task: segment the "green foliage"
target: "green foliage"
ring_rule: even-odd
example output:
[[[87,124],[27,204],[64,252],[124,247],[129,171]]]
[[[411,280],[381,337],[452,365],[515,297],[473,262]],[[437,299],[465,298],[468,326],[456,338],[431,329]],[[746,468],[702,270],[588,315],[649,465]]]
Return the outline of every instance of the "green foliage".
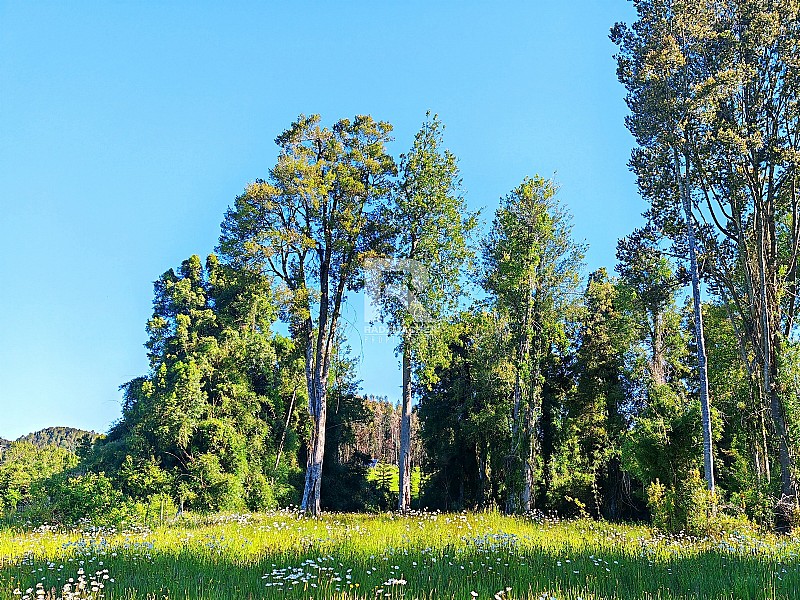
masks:
[[[102,473],[64,474],[51,477],[43,488],[47,495],[39,494],[35,502],[21,516],[30,522],[38,524],[46,523],[69,526],[84,522],[94,525],[121,525],[137,521],[139,516],[134,504],[127,499],[123,495],[114,485],[113,481]]]
[[[620,463],[620,450],[621,438],[626,428],[624,374],[624,355],[630,341],[626,333],[631,330],[626,316],[619,311],[617,287],[610,281],[603,268],[590,275],[579,320],[578,347],[572,367],[577,385],[560,399],[561,411],[558,422],[557,445],[550,459],[551,480],[548,492],[554,507],[561,508],[560,499],[570,496],[571,503],[579,507],[588,507],[591,515],[618,518],[623,514],[624,491]]]
[[[623,444],[623,464],[639,481],[645,483],[659,480],[672,487],[676,486],[701,464],[700,445],[699,404],[691,402],[668,386],[664,385],[653,389],[648,403],[645,409],[635,420],[634,427],[626,434]]]
[[[83,445],[91,445],[91,443],[100,436],[92,431],[87,431],[70,427],[50,427],[25,435],[17,439],[17,441],[28,442],[38,447],[43,447],[47,445],[54,445],[65,449],[76,454]]]
[[[675,486],[666,487],[657,479],[649,484],[647,491],[648,502],[654,525],[663,530],[674,533],[683,531],[692,535],[707,535],[724,531],[737,522],[717,513],[718,497],[707,489],[706,483],[697,469],[693,469]]]
[[[275,486],[285,490],[297,465],[298,434],[295,427],[302,403],[295,400],[302,380],[294,344],[270,331],[277,313],[268,279],[250,272],[235,270],[222,264],[211,254],[203,267],[196,255],[183,262],[178,273],[170,270],[155,283],[154,313],[147,326],[150,337],[147,343],[152,372],[126,384],[122,419],[96,447],[86,461],[95,472],[106,471],[121,491],[135,499],[145,500],[155,493],[168,492],[183,507],[210,510],[273,506]],[[281,460],[275,454],[282,438]]]
[[[456,157],[443,146],[443,125],[437,116],[428,114],[427,119],[415,137],[411,151],[401,157],[397,187],[388,206],[387,218],[392,227],[392,247],[385,248],[387,255],[375,265],[385,267],[370,287],[381,307],[383,320],[389,327],[389,332],[413,332],[415,336],[424,333],[424,323],[441,319],[458,308],[463,290],[463,268],[473,257],[469,242],[477,221],[476,215],[469,212],[461,191],[461,181]],[[407,293],[387,293],[386,285],[396,285]]]
[[[434,332],[446,349],[438,355],[438,365],[431,376],[424,378],[419,405],[420,437],[424,450],[423,468],[428,478],[423,490],[423,505],[449,510],[453,509],[497,506],[505,493],[503,478],[510,435],[508,420],[512,410],[510,397],[513,386],[513,371],[508,355],[507,323],[494,313],[477,310],[462,313],[453,324],[441,323]]]
[[[27,441],[17,441],[10,444],[7,450],[0,455],[0,513],[10,514],[33,503],[44,493],[42,489],[45,481],[52,476],[65,472],[77,465],[78,460],[75,454],[63,448],[51,444],[40,448]]]

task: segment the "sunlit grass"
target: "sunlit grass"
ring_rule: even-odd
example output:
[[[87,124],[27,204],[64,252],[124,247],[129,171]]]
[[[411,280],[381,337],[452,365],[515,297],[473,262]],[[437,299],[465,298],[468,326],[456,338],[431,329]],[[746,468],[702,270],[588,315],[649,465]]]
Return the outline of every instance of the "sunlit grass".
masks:
[[[511,518],[494,513],[466,514],[420,514],[412,516],[331,514],[315,521],[286,510],[273,514],[188,517],[155,530],[123,533],[110,530],[71,532],[6,530],[0,533],[0,598],[35,598],[37,583],[44,590],[56,589],[58,598],[65,583],[85,572],[88,595],[72,596],[134,599],[342,598],[549,598],[567,599],[634,598],[796,598],[800,596],[800,539],[740,532],[713,539],[662,536],[646,527],[582,521],[558,522]],[[90,595],[92,576],[98,593]]]

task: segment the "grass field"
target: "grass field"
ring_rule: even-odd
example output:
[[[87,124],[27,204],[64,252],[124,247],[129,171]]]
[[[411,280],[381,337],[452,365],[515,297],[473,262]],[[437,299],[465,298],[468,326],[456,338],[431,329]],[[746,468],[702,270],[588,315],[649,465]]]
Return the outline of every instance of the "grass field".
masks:
[[[268,514],[189,517],[151,531],[123,532],[89,530],[68,532],[0,530],[0,598],[116,598],[133,599],[368,598],[549,599],[722,598],[800,598],[800,539],[740,532],[703,540],[663,536],[645,527],[583,521],[555,522],[510,518],[495,514],[422,514],[413,516],[332,514],[315,521],[289,511]],[[86,588],[80,595],[64,595],[63,586],[69,582],[73,594],[82,576]]]

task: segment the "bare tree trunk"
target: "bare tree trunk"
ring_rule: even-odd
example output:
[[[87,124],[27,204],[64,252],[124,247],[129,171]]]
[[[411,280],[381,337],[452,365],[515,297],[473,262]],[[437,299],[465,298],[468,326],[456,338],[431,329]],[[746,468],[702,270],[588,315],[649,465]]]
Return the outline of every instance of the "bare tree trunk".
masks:
[[[524,512],[528,512],[531,510],[533,497],[532,493],[534,474],[533,466],[535,460],[533,439],[534,421],[534,414],[531,406],[526,406],[524,423],[526,454],[524,462],[524,475],[520,509]]]
[[[328,378],[331,355],[330,344],[335,334],[334,328],[328,331],[327,295],[324,288],[320,312],[316,343],[312,343],[313,339],[313,325],[309,319],[306,335],[306,371],[308,379],[310,372],[309,395],[309,410],[312,420],[312,426],[301,511],[310,512],[312,516],[318,516],[321,511],[320,500],[322,473],[325,446],[328,386]]]
[[[317,516],[321,513],[320,500],[321,482],[325,443],[325,433],[327,410],[327,383],[316,381],[315,386],[315,412],[312,416],[313,423],[306,472],[304,493],[300,509],[304,512],[310,512],[313,516]]]
[[[401,512],[407,512],[411,506],[411,429],[412,395],[411,351],[411,334],[407,330],[404,334],[403,347],[402,370],[403,389],[401,415],[399,464],[399,496],[398,507]]]
[[[759,421],[762,447],[763,451],[762,452],[763,468],[767,484],[771,483],[771,468],[769,460],[769,447],[767,435],[767,430],[763,412],[759,408]]]
[[[666,373],[664,351],[664,335],[663,316],[660,310],[654,310],[652,316],[653,321],[652,358],[652,374],[653,382],[657,387],[666,384]]]
[[[676,151],[675,157],[681,190],[683,208],[685,217],[689,250],[693,300],[698,374],[699,378],[704,457],[704,474],[709,492],[715,493],[715,485],[713,467],[713,442],[710,415],[710,405],[708,384],[707,365],[699,282],[699,267],[698,267],[691,200],[689,196],[688,179],[689,162],[687,157],[683,176],[680,172],[680,160]]]
[[[295,387],[293,391],[289,407],[287,413],[286,422],[281,437],[276,457],[275,468],[276,470],[278,468],[281,456],[285,441],[286,435],[288,430],[293,409],[296,397],[297,388]]]
[[[478,458],[478,478],[479,480],[477,505],[480,510],[486,509],[487,489],[487,484],[489,479],[488,466],[488,444],[484,441],[480,441],[476,446],[476,451]]]
[[[506,502],[506,514],[512,514],[529,510],[532,475],[529,468],[532,458],[532,450],[530,402],[531,398],[530,389],[531,381],[523,382],[522,377],[523,365],[531,360],[530,354],[532,342],[531,326],[533,318],[534,273],[529,273],[527,294],[525,302],[525,312],[522,324],[522,333],[517,351],[515,375],[511,446],[507,462],[509,481],[509,490]]]
[[[530,501],[530,473],[528,467],[531,461],[531,418],[529,400],[529,394],[525,394],[526,384],[522,381],[521,366],[525,361],[530,360],[530,335],[526,324],[531,321],[527,317],[525,330],[518,349],[518,365],[515,375],[512,423],[511,448],[507,462],[507,467],[510,478],[509,492],[506,501],[506,514],[512,514],[527,510],[526,506]]]
[[[539,382],[540,374],[538,352],[534,356],[531,380],[529,384],[529,392],[525,408],[524,431],[524,442],[527,450],[524,467],[524,483],[522,491],[522,499],[521,508],[523,512],[530,512],[534,507],[534,491],[535,469],[537,454],[537,434],[538,420],[541,413],[541,395],[539,389]]]
[[[780,531],[787,532],[791,530],[793,518],[792,514],[797,506],[797,486],[793,471],[793,466],[783,405],[779,396],[776,383],[777,367],[773,362],[769,391],[770,407],[778,441],[779,459],[781,470],[781,498],[778,506],[776,527]]]

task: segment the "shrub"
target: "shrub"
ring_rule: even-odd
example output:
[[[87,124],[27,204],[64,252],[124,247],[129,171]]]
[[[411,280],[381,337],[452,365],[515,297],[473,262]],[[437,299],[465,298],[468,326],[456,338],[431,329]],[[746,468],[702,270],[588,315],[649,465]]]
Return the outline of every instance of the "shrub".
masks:
[[[705,482],[696,469],[692,469],[686,478],[675,487],[666,488],[658,479],[650,484],[647,489],[648,504],[654,526],[660,529],[671,532],[685,531],[691,534],[707,534],[715,526],[717,505],[715,497],[707,490]]]
[[[169,494],[163,493],[157,493],[148,497],[146,502],[137,504],[137,510],[142,521],[148,525],[161,525],[168,520],[175,517],[177,512],[177,507],[175,501]]]
[[[246,503],[249,510],[254,511],[263,511],[275,509],[278,505],[273,488],[264,475],[260,473],[256,473],[249,476],[245,482]]]
[[[112,481],[102,473],[88,473],[80,475],[60,475],[50,478],[41,489],[36,502],[23,515],[33,523],[52,523],[68,526],[87,521],[97,525],[118,525],[137,520],[137,512],[133,503],[114,487]]]

